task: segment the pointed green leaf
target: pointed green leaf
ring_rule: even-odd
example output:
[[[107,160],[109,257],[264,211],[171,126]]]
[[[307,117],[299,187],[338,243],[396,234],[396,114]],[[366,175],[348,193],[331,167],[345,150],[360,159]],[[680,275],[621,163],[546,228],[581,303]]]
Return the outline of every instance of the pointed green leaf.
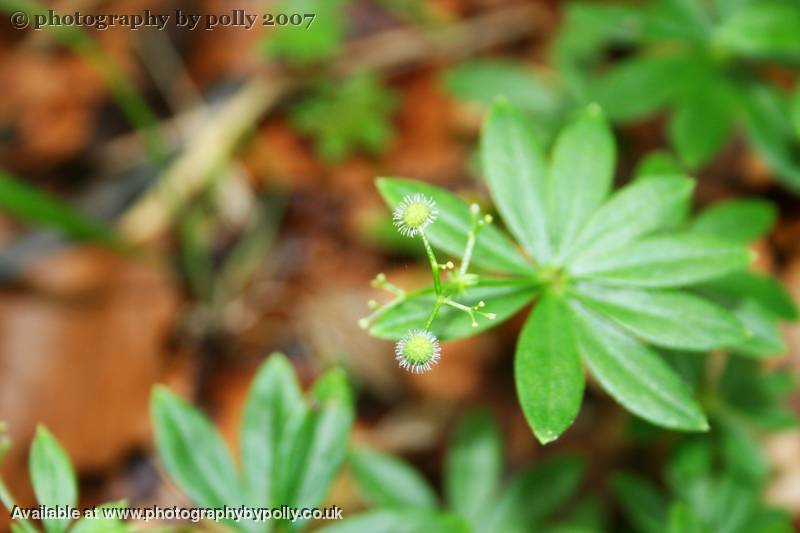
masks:
[[[480,410],[470,413],[460,420],[448,448],[444,470],[444,487],[445,497],[451,509],[474,525],[482,522],[484,514],[489,511],[492,501],[496,494],[502,471],[503,452],[500,431],[494,418],[489,411]]]
[[[766,0],[749,4],[729,18],[716,31],[715,40],[718,45],[738,53],[759,58],[794,60],[800,57],[800,6],[784,2]]]
[[[791,296],[781,284],[772,278],[750,271],[740,270],[716,279],[706,281],[696,288],[704,290],[708,290],[733,300],[746,299],[752,299],[777,317],[787,320],[796,320],[798,316],[797,308]]]
[[[5,172],[0,171],[0,210],[5,212],[26,222],[45,226],[56,229],[68,237],[79,240],[89,240],[113,247],[120,247],[124,246],[121,238],[111,227],[80,212],[68,204],[33,187]]]
[[[625,247],[598,254],[587,260],[582,260],[571,266],[571,273],[578,278],[589,278],[612,284],[655,288],[684,286],[715,278],[746,267],[753,256],[745,246],[734,244],[705,235],[686,233],[653,236],[633,243]]]
[[[272,354],[260,368],[250,387],[242,420],[241,439],[242,477],[249,505],[264,507],[283,504],[281,490],[278,481],[287,473],[281,473],[289,453],[287,443],[292,442],[306,411],[304,399],[291,364],[282,354]]]
[[[364,448],[357,448],[350,453],[350,465],[363,496],[371,502],[373,506],[384,508],[395,507],[426,508],[435,509],[437,505],[437,496],[425,478],[410,465],[390,455]]]
[[[612,487],[619,503],[628,519],[640,533],[663,533],[663,525],[667,517],[667,501],[652,484],[635,475],[622,473],[615,476],[612,480]]]
[[[518,397],[524,414],[537,439],[544,444],[553,441],[571,425],[580,410],[584,386],[584,376],[577,348],[576,338],[573,330],[571,313],[559,296],[546,292],[535,306],[520,334],[516,350],[514,371]]]
[[[29,466],[31,480],[38,504],[51,508],[61,506],[76,507],[78,500],[77,478],[72,464],[64,449],[55,438],[45,427],[40,425],[37,429],[30,451]],[[65,531],[70,521],[69,519],[49,519],[44,521],[45,528],[48,533],[58,533]]]
[[[638,337],[660,346],[671,348],[703,351],[732,346],[747,339],[747,330],[732,313],[703,299],[684,292],[613,288],[583,283],[575,287],[574,295],[590,308],[610,318]]]
[[[625,333],[612,323],[589,310],[577,305],[575,309],[576,317],[576,332],[581,356],[603,388],[630,412],[658,426],[685,431],[706,431],[709,425],[700,407],[692,397],[689,388],[659,356]]]
[[[567,262],[579,261],[607,251],[617,249],[641,236],[648,234],[667,225],[671,225],[687,211],[694,183],[691,179],[677,175],[671,176],[652,176],[645,180],[638,180],[620,189],[589,219],[574,244],[564,256]]]
[[[312,408],[306,415],[299,429],[294,436],[291,453],[286,463],[286,471],[289,475],[286,491],[286,504],[295,507],[316,507],[323,501],[334,478],[346,457],[348,440],[354,417],[351,393],[344,374],[340,369],[330,371],[319,379],[310,392],[309,396],[313,403]],[[299,521],[291,523],[292,530],[300,529],[305,522]]]
[[[638,163],[634,173],[636,179],[669,175],[680,175],[684,169],[672,153],[664,150],[656,150],[649,153]]]
[[[773,203],[760,199],[736,199],[716,203],[703,211],[692,221],[691,231],[714,236],[733,242],[748,243],[764,236],[773,226],[777,218],[777,211]]]
[[[731,110],[721,89],[711,89],[707,82],[702,90],[697,89],[682,97],[678,103],[675,112],[671,115],[668,126],[669,139],[683,161],[690,168],[696,168],[705,164],[716,155],[730,136],[732,123]]]
[[[236,504],[242,501],[237,475],[229,453],[219,433],[202,413],[162,386],[157,386],[153,391],[150,405],[156,444],[160,458],[169,475],[195,504],[206,507],[220,507],[226,504]]]
[[[613,135],[599,107],[594,103],[581,112],[558,134],[553,151],[549,174],[550,209],[552,224],[552,238],[554,243],[562,248],[568,247],[589,218],[608,196],[613,180],[616,152]]]
[[[439,214],[437,220],[427,228],[425,233],[433,245],[454,257],[462,257],[467,241],[467,234],[471,227],[471,217],[468,205],[458,197],[440,188],[417,181],[391,178],[379,178],[376,182],[376,186],[386,202],[393,209],[408,195],[418,193],[428,196],[436,202]],[[508,236],[493,225],[483,227],[477,235],[471,263],[491,271],[525,274],[532,272],[533,267],[517,248]]]
[[[529,254],[539,263],[546,262],[551,256],[546,208],[546,191],[547,171],[541,147],[537,143],[527,118],[507,102],[500,100],[493,107],[484,125],[481,137],[481,148],[483,168],[488,186],[495,204],[507,227]]]
[[[671,99],[685,76],[688,60],[679,56],[638,56],[622,62],[608,73],[596,80],[592,92],[593,99],[598,102],[612,120],[625,122],[641,119],[654,113]]]
[[[777,319],[762,306],[754,300],[744,300],[733,307],[732,311],[739,320],[748,328],[750,335],[735,345],[730,347],[739,355],[760,358],[779,355],[785,353],[786,347],[782,333],[779,328]]]
[[[524,306],[531,301],[537,289],[531,280],[494,280],[486,279],[467,289],[463,295],[455,296],[456,300],[466,305],[475,305],[482,300],[486,302],[484,311],[497,314],[495,320],[479,318],[477,327],[473,327],[467,313],[444,305],[432,325],[432,332],[441,340],[450,340],[471,336],[497,325],[512,316]],[[423,329],[436,299],[433,289],[430,288],[407,296],[404,300],[390,308],[376,319],[370,330],[371,335],[394,340],[400,339],[412,329]]]
[[[487,520],[481,524],[479,531],[483,533],[493,533],[499,531],[527,531],[534,530],[533,525],[539,524],[549,515],[565,504],[576,492],[583,476],[584,468],[583,462],[577,456],[561,455],[551,458],[547,458],[514,476],[497,500]]]

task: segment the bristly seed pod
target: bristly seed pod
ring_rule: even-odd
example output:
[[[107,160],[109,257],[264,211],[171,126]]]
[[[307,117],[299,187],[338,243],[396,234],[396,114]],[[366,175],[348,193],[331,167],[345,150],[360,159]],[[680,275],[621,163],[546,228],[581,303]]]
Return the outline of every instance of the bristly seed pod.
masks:
[[[395,350],[397,360],[401,368],[413,373],[421,373],[429,371],[433,366],[437,364],[440,358],[441,347],[439,342],[435,335],[428,331],[418,330],[410,330],[397,344]]]
[[[431,198],[420,193],[405,196],[395,209],[393,215],[394,224],[398,231],[402,234],[409,237],[413,237],[421,233],[424,229],[435,221],[438,215],[438,210],[435,201]]]

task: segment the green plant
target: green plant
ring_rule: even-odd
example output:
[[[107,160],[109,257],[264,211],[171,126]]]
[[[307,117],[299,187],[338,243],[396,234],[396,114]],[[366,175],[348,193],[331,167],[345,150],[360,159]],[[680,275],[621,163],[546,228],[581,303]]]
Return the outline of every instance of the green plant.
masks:
[[[627,519],[635,531],[642,533],[670,533],[727,531],[733,533],[761,532],[788,533],[794,531],[789,513],[766,506],[762,500],[766,479],[743,476],[723,458],[719,457],[719,449],[709,439],[694,437],[678,444],[664,470],[664,476],[668,490],[667,494],[642,477],[629,473],[619,473],[612,481],[612,486]]]
[[[351,77],[343,81],[324,81],[316,85],[291,108],[290,113],[292,124],[300,131],[311,136],[318,154],[325,160],[331,162],[339,161],[354,151],[362,150],[372,154],[381,152],[393,138],[393,128],[391,122],[391,115],[396,106],[396,95],[384,86],[374,75],[363,73]]]
[[[81,512],[82,517],[75,522],[71,517],[74,512],[78,512],[78,484],[73,466],[64,450],[52,434],[43,426],[39,426],[30,448],[29,463],[30,476],[38,504],[44,507],[47,512],[56,513],[60,511],[63,516],[49,515],[41,521],[46,533],[60,533],[68,530],[72,533],[124,533],[130,530],[128,525],[118,519],[113,513],[111,508],[124,506],[124,502],[111,503]],[[0,479],[0,499],[14,520],[10,527],[13,533],[34,533],[41,530],[34,525],[33,510],[19,508],[5,484]],[[0,458],[5,455],[10,445],[4,426],[0,426]]]
[[[323,529],[323,533],[348,533],[352,532],[391,533],[402,531],[409,533],[436,531],[442,533],[556,531],[601,531],[603,518],[593,500],[576,500],[576,494],[583,474],[583,464],[577,457],[557,456],[522,470],[503,483],[503,445],[499,429],[490,413],[480,410],[468,414],[459,422],[447,451],[444,466],[444,510],[440,505],[434,490],[423,476],[404,461],[371,449],[355,447],[350,454],[350,466],[362,494],[374,508]],[[569,508],[569,513],[558,512]]]
[[[483,301],[500,322],[535,300],[534,307],[518,338],[515,359],[515,379],[522,409],[535,435],[543,444],[556,439],[579,413],[584,387],[583,361],[601,386],[627,410],[659,426],[688,431],[706,431],[707,419],[684,381],[648,343],[665,349],[698,351],[741,346],[754,336],[734,314],[701,295],[704,288],[725,286],[745,300],[765,296],[761,292],[777,291],[777,298],[789,306],[779,317],[794,315],[793,307],[778,285],[746,270],[753,254],[738,240],[707,234],[714,218],[726,219],[717,212],[690,223],[688,217],[693,180],[678,174],[643,172],[642,176],[610,196],[616,153],[612,135],[597,105],[579,112],[559,134],[548,161],[524,115],[502,100],[495,105],[485,124],[481,140],[484,171],[490,193],[505,224],[521,245],[523,254],[509,237],[493,226],[475,232],[476,212],[450,193],[422,183],[396,179],[378,179],[377,187],[393,209],[417,193],[433,200],[439,209],[438,219],[420,231],[423,240],[484,270],[505,274],[503,278],[470,274],[466,284],[457,272],[445,282],[434,281],[434,287],[405,293],[380,276],[376,282],[395,296],[362,323],[373,335],[398,340],[413,330],[429,331],[442,340],[465,337],[490,326],[490,321],[476,322],[471,314],[443,305],[455,296],[464,309],[476,309]],[[746,288],[724,276],[737,276],[753,281],[753,287]],[[434,277],[441,267],[430,252]]]
[[[345,8],[348,0],[292,0],[280,2],[276,9],[277,13],[289,15],[297,14],[302,15],[313,14],[314,18],[310,25],[292,26],[278,26],[266,36],[262,44],[263,50],[269,55],[299,65],[307,65],[321,62],[329,59],[337,53],[344,40],[346,27]]]
[[[516,63],[488,59],[466,62],[446,71],[445,86],[459,98],[489,106],[496,97],[503,96],[535,117],[535,134],[548,140],[571,110],[596,101],[614,123],[628,123],[668,111],[667,134],[683,165],[695,170],[712,160],[739,125],[750,143],[788,187],[800,191],[800,138],[797,127],[800,90],[791,95],[771,82],[767,69],[776,67],[792,72],[800,66],[800,8],[795,2],[782,0],[752,1],[651,0],[642,4],[572,2],[567,9],[566,20],[551,47],[550,62],[556,75],[547,77]],[[620,61],[606,61],[608,50],[614,50]]]
[[[273,354],[261,367],[250,388],[242,420],[239,447],[241,466],[237,469],[219,433],[204,415],[163,387],[157,387],[152,394],[151,413],[158,453],[169,475],[195,505],[210,508],[233,507],[276,508],[284,505],[299,508],[320,506],[346,455],[348,438],[353,421],[353,407],[351,393],[342,371],[332,370],[320,378],[304,397],[290,363],[283,355]],[[260,532],[277,530],[298,531],[308,525],[306,520],[242,521],[226,520],[228,525],[239,531]]]

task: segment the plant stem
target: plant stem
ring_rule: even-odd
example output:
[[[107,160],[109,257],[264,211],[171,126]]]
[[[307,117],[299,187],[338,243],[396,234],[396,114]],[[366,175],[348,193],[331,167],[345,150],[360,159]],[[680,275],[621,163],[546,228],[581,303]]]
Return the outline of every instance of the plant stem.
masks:
[[[467,235],[467,241],[461,264],[458,272],[459,276],[466,275],[474,248],[477,233],[476,228],[477,228],[475,220],[473,220],[473,224],[471,229]]]
[[[434,282],[434,288],[436,296],[438,297],[442,295],[442,287],[439,270],[440,270],[439,264],[436,258],[432,248],[423,231],[420,235],[422,239],[430,265],[432,270]]]
[[[430,331],[431,326],[439,311],[444,301],[441,297],[437,297],[437,299],[425,325],[425,331]]]

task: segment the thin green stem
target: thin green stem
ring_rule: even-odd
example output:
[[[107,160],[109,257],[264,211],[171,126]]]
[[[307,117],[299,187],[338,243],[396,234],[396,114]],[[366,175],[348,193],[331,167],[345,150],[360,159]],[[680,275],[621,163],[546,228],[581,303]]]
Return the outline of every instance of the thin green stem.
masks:
[[[467,236],[467,241],[464,254],[463,259],[459,268],[459,276],[464,276],[467,272],[471,259],[473,252],[476,239],[476,233],[474,225],[472,230],[471,229]]]
[[[4,482],[0,478],[0,500],[9,512],[10,514],[16,506],[14,499]],[[16,519],[16,522],[22,525],[22,529],[27,532],[35,533],[37,530],[27,519],[22,518],[20,519]]]
[[[444,302],[444,301],[440,296],[436,301],[430,315],[429,316],[425,326],[425,331],[430,331],[431,326],[439,311]]]
[[[434,282],[434,289],[437,297],[442,295],[442,285],[439,271],[440,267],[432,248],[423,231],[420,235],[422,239],[430,265],[432,270]]]

